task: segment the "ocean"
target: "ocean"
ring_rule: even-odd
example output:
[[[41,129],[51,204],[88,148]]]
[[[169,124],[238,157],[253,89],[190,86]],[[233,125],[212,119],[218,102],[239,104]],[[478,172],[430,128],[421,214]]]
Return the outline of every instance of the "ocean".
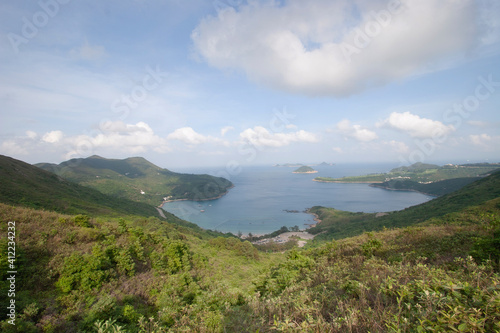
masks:
[[[313,216],[304,212],[308,208],[319,205],[354,212],[383,212],[399,210],[428,201],[434,197],[410,191],[394,191],[371,187],[367,184],[322,183],[313,181],[316,176],[338,177],[387,172],[399,165],[381,164],[366,165],[356,164],[340,164],[331,166],[312,166],[319,173],[307,174],[294,174],[295,167],[254,166],[242,167],[240,172],[229,178],[235,186],[224,196],[215,200],[195,202],[191,201],[179,201],[164,203],[163,209],[185,220],[195,223],[203,228],[225,232],[260,235],[270,233],[284,226],[290,227],[297,226],[302,230],[314,223]],[[205,173],[218,176],[224,168],[191,168],[174,171],[188,173]]]

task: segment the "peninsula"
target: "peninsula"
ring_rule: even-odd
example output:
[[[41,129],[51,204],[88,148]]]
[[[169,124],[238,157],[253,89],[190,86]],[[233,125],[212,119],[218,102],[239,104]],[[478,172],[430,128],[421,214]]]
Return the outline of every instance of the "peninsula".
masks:
[[[488,175],[496,170],[500,169],[500,163],[482,163],[458,165],[450,164],[442,166],[432,164],[416,163],[410,166],[405,166],[393,169],[389,173],[373,174],[338,178],[322,177],[316,177],[314,181],[322,182],[345,183],[366,183],[372,186],[390,190],[414,191],[426,194],[437,196],[443,195],[454,191],[470,183]]]

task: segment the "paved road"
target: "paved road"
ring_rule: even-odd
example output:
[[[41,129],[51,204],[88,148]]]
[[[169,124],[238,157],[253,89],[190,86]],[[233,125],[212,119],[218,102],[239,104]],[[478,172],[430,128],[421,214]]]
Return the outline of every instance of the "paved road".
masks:
[[[160,216],[166,219],[166,217],[163,210],[161,208],[155,207],[157,210]]]

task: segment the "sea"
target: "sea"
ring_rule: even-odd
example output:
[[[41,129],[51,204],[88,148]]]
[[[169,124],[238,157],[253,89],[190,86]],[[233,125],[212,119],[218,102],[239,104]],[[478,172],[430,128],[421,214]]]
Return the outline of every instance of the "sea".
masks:
[[[432,196],[410,191],[394,191],[372,187],[368,184],[344,183],[325,183],[313,181],[315,177],[334,177],[353,176],[387,172],[400,165],[386,164],[336,164],[312,166],[318,173],[298,174],[292,172],[298,167],[256,166],[244,166],[230,173],[221,167],[191,168],[175,170],[177,172],[199,174],[224,175],[235,184],[227,194],[218,199],[206,201],[177,201],[165,203],[162,208],[178,217],[196,224],[203,228],[223,232],[259,235],[267,234],[277,230],[283,226],[304,229],[315,223],[314,216],[305,212],[309,207],[322,206],[353,212],[386,212],[399,210],[431,200]]]

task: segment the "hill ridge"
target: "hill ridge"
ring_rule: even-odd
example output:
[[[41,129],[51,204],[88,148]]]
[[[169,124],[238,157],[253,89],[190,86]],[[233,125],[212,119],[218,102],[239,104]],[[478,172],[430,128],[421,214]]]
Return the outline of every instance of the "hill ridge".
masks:
[[[166,200],[208,200],[215,199],[226,193],[233,185],[230,181],[224,178],[207,175],[197,175],[178,173],[160,167],[139,156],[122,159],[109,159],[94,155],[86,158],[82,158],[65,161],[57,165],[53,164],[41,163],[35,165],[69,180],[119,198],[125,198],[157,206]]]
[[[57,212],[74,214],[83,213],[108,215],[127,214],[146,216],[158,216],[153,206],[125,199],[118,199],[104,194],[96,190],[69,181],[60,176],[32,165],[8,156],[0,155],[0,178],[2,182],[0,189],[0,202],[34,208],[41,208]]]

